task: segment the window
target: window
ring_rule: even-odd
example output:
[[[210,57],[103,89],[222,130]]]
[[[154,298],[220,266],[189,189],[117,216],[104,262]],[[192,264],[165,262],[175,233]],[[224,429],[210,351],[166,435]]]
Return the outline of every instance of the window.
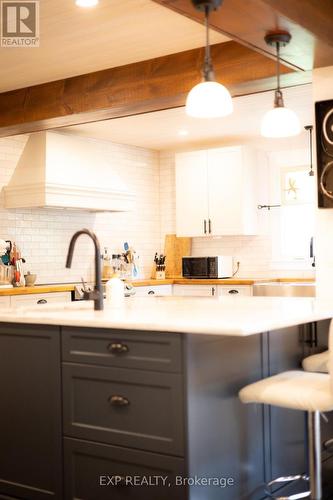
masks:
[[[272,216],[271,223],[273,252],[273,267],[295,268],[307,268],[311,267],[312,262],[310,258],[310,241],[314,234],[315,224],[315,184],[314,177],[309,176],[309,166],[284,167],[273,168],[274,182],[275,186],[280,185],[280,193],[278,194],[275,188],[275,196],[278,195],[282,207],[276,210]]]

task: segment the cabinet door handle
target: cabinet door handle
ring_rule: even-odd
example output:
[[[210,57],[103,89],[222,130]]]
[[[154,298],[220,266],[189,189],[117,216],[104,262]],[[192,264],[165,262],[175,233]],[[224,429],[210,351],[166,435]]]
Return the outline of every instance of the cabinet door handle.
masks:
[[[113,406],[118,406],[120,407],[127,406],[130,404],[129,400],[125,397],[118,395],[113,395],[108,398],[108,402]]]
[[[207,222],[208,221],[204,220],[204,234],[207,234]]]
[[[151,290],[149,290],[148,293],[148,295],[155,295],[155,291]]]
[[[129,350],[128,346],[126,344],[120,343],[112,343],[108,345],[107,348],[111,353],[116,354],[120,354],[127,353]]]
[[[228,293],[231,294],[239,294],[239,290],[231,289],[233,290],[229,290]]]
[[[211,219],[209,219],[208,224],[208,229],[209,227],[208,231],[209,229],[209,234],[211,234],[212,230],[212,226]]]
[[[212,296],[215,296],[215,291],[216,291],[214,286],[213,288],[212,286]]]
[[[39,305],[43,304],[47,304],[47,300],[45,299],[41,299],[37,301],[38,306]]]

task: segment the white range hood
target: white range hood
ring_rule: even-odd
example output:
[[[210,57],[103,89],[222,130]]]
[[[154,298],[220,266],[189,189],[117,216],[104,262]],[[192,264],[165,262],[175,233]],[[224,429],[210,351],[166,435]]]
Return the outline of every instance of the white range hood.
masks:
[[[58,208],[77,209],[97,212],[102,211],[131,211],[134,207],[134,195],[129,192],[124,182],[114,171],[112,157],[104,152],[103,143],[88,139],[56,132],[41,132],[30,135],[10,182],[4,189],[4,203],[6,208]]]

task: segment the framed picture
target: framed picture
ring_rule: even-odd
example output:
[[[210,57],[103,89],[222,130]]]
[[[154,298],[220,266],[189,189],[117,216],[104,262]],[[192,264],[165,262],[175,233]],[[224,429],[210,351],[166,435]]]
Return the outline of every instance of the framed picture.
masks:
[[[283,167],[281,170],[281,201],[283,205],[298,204],[313,203],[315,194],[313,178],[309,176],[309,166],[299,166],[297,167]]]

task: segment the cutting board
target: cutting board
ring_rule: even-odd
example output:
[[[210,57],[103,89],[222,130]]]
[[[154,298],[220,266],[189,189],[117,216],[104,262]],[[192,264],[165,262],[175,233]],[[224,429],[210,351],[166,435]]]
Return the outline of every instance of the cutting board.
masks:
[[[173,277],[178,277],[182,275],[182,256],[191,256],[191,251],[192,239],[188,237],[178,237],[174,234],[169,234],[165,236],[165,247],[164,251],[166,258],[166,277],[170,278]]]

